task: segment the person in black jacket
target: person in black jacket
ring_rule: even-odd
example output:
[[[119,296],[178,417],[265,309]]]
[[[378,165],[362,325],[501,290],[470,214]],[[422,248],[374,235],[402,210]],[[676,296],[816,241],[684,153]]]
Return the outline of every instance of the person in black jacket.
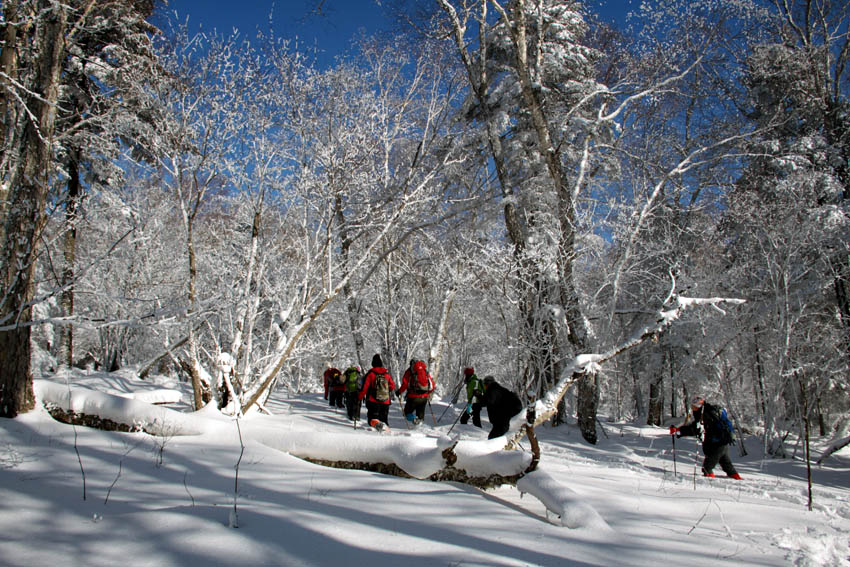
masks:
[[[730,479],[743,480],[731,462],[728,446],[735,441],[731,431],[731,424],[727,426],[723,423],[728,421],[724,410],[717,406],[707,403],[702,396],[697,396],[692,403],[693,420],[678,427],[670,426],[670,434],[680,436],[694,436],[701,437],[704,456],[702,468],[703,475],[707,477],[715,477],[713,470],[718,463]]]
[[[484,391],[482,403],[487,409],[489,421],[493,425],[487,439],[492,439],[503,435],[508,432],[510,420],[522,411],[522,404],[519,398],[515,393],[500,385],[496,382],[493,376],[488,376],[483,379]]]

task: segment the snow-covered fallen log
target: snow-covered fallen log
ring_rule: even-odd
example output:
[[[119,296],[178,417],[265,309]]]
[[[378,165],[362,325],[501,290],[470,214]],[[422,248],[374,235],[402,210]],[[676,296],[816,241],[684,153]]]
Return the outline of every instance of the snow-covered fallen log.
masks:
[[[279,430],[254,433],[254,439],[263,444],[305,459],[327,463],[376,463],[394,465],[413,478],[424,479],[443,473],[448,467],[467,477],[517,477],[528,467],[532,456],[526,453],[505,450],[505,439],[474,441],[461,441],[445,436],[434,437],[421,435],[385,435],[361,431],[350,431],[333,433],[291,429],[282,434]],[[446,458],[448,449],[450,462]]]
[[[70,414],[99,417],[127,427],[132,430],[142,430],[154,435],[165,436],[199,435],[208,431],[211,426],[219,426],[219,422],[204,418],[197,414],[188,414],[166,408],[153,405],[145,401],[105,393],[85,388],[75,387],[45,380],[34,380],[34,391],[38,402],[48,408],[57,408]]]
[[[609,528],[603,519],[573,492],[539,470],[526,474],[532,459],[531,453],[515,450],[505,450],[505,437],[489,440],[462,440],[447,436],[429,436],[420,434],[386,435],[369,431],[319,431],[298,427],[281,428],[279,422],[266,427],[261,417],[247,418],[252,424],[244,441],[259,443],[303,459],[341,468],[368,468],[373,465],[390,465],[411,478],[460,481],[481,487],[493,486],[506,482],[515,483],[520,490],[538,498],[548,510],[560,518],[562,525],[572,528]],[[48,408],[57,408],[76,418],[83,416],[125,425],[130,430],[138,430],[162,436],[200,435],[206,433],[222,433],[233,428],[233,418],[222,415],[212,405],[199,412],[184,413],[121,395],[109,394],[86,388],[44,380],[35,380],[34,388],[38,402]]]

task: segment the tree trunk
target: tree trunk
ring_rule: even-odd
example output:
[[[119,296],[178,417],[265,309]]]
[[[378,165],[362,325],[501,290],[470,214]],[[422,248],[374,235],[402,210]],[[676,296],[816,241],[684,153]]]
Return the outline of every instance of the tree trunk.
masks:
[[[446,289],[443,300],[440,319],[434,345],[429,352],[429,357],[428,366],[430,369],[432,378],[436,384],[439,377],[444,350],[447,339],[448,322],[456,292],[454,288]]]
[[[14,90],[9,80],[17,80],[17,54],[18,32],[19,26],[8,24],[16,23],[19,17],[18,8],[18,0],[6,0],[3,5],[5,25],[2,47],[0,51],[0,82],[0,146],[3,150],[0,154],[0,180],[6,181],[12,176],[12,170],[19,161],[15,149],[21,149],[16,142],[18,131],[18,119],[20,112],[17,101],[11,94]],[[0,218],[5,221],[9,195],[9,183],[0,183]],[[0,222],[0,243],[5,241],[5,227]]]
[[[25,122],[20,151],[21,159],[12,176],[2,223],[4,227],[4,242],[1,271],[4,295],[0,308],[0,324],[6,329],[0,332],[0,417],[13,417],[34,407],[30,344],[35,265],[40,235],[45,223],[45,211],[48,189],[51,152],[50,144],[54,128],[64,49],[63,38],[67,24],[66,7],[46,1],[39,4],[42,10],[37,26],[34,92],[26,96],[24,100],[33,116]]]
[[[648,410],[647,425],[651,425],[660,426],[662,422],[663,406],[663,374],[659,371],[652,381],[649,386],[649,403]]]
[[[360,328],[357,300],[349,281],[343,286],[342,291],[348,316],[349,325],[354,345],[357,362],[361,369],[365,368],[364,358],[365,344]],[[335,198],[335,213],[340,227],[341,255],[346,275],[350,269],[350,254],[353,241],[350,236],[343,210],[343,204],[341,195],[337,194]]]
[[[197,273],[197,264],[193,236],[193,223],[191,219],[187,226],[187,243],[189,262],[189,308],[187,314],[189,327],[188,336],[188,345],[190,361],[187,369],[190,374],[194,397],[194,407],[196,411],[202,409],[207,401],[202,382],[199,365],[199,354],[193,317],[197,312],[197,293],[196,289]]]
[[[74,314],[74,293],[73,284],[75,272],[75,258],[77,234],[77,213],[81,196],[81,186],[79,176],[79,152],[72,151],[67,163],[68,177],[65,218],[66,228],[63,244],[64,265],[62,273],[62,289],[60,300],[63,317],[70,319]],[[73,367],[74,351],[74,335],[73,326],[68,322],[60,327],[57,357],[59,363],[69,368]]]

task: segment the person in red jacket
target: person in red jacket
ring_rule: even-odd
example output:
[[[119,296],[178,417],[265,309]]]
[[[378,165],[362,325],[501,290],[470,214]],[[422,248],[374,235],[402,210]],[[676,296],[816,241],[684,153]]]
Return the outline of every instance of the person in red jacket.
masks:
[[[434,383],[423,361],[413,359],[403,376],[401,386],[395,395],[400,398],[402,393],[407,392],[406,402],[403,411],[405,417],[409,422],[417,424],[424,420],[426,406],[434,389]]]
[[[367,415],[367,421],[373,427],[380,429],[388,426],[388,414],[392,395],[395,389],[395,385],[389,371],[384,367],[380,354],[374,354],[372,361],[372,367],[366,375],[363,385],[358,397],[360,401],[366,399]]]
[[[324,373],[324,398],[329,401],[329,406],[341,408],[344,407],[344,396],[345,386],[340,370],[334,367],[328,367]]]

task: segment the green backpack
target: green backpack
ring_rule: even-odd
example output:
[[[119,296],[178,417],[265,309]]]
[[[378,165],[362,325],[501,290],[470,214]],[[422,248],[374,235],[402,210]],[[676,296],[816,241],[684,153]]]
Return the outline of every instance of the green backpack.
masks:
[[[351,393],[355,393],[359,391],[360,387],[360,374],[359,370],[355,367],[350,367],[346,369],[344,374],[345,378],[345,391]]]

